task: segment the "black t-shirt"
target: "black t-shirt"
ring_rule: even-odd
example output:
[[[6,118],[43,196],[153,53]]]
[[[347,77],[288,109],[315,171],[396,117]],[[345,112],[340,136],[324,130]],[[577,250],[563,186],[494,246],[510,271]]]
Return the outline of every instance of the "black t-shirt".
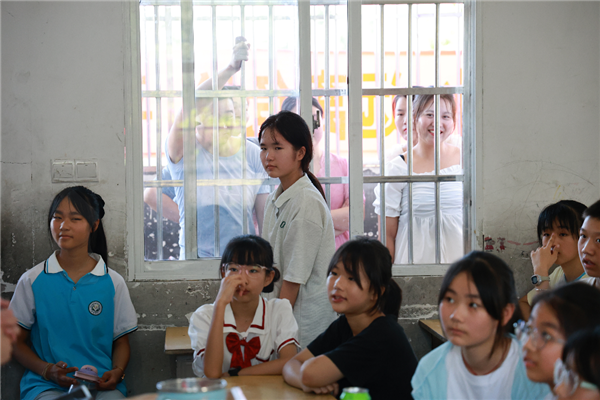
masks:
[[[394,316],[379,317],[360,333],[354,337],[345,316],[342,315],[334,322],[307,347],[314,356],[324,355],[331,359],[345,377],[338,382],[341,394],[343,388],[356,386],[368,389],[372,400],[385,399],[412,399],[411,392],[411,379],[417,367],[417,360],[402,327],[398,323]]]

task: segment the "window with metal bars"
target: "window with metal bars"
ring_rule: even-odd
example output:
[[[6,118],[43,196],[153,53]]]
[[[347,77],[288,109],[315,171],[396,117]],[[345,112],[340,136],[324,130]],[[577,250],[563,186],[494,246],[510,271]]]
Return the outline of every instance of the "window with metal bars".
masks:
[[[276,187],[278,180],[268,179],[256,161],[256,138],[261,123],[272,114],[293,103],[292,111],[299,112],[314,130],[315,154],[312,168],[323,184],[334,222],[337,246],[354,235],[369,235],[405,249],[393,268],[396,275],[434,274],[444,270],[442,264],[453,261],[445,256],[448,215],[460,211],[460,219],[453,218],[453,255],[469,251],[472,214],[472,173],[473,99],[471,87],[473,6],[470,2],[314,1],[171,1],[142,1],[138,9],[141,83],[141,139],[133,142],[142,170],[143,193],[134,193],[133,202],[144,203],[144,213],[137,213],[135,246],[145,249],[133,268],[137,279],[215,278],[219,256],[231,237],[246,233],[261,233],[261,198]],[[423,122],[410,117],[419,98],[431,94],[431,105],[426,103],[431,129],[419,129]],[[419,138],[424,130],[432,135],[428,156],[433,168],[423,169]],[[455,102],[451,133],[443,113],[450,105]],[[245,46],[245,61],[234,60],[238,46]],[[448,170],[447,146],[454,150],[452,168]],[[179,147],[173,147],[173,131],[179,133]],[[446,201],[449,192],[460,204]],[[391,235],[395,217],[397,226],[396,237]],[[421,219],[426,210],[428,231]]]

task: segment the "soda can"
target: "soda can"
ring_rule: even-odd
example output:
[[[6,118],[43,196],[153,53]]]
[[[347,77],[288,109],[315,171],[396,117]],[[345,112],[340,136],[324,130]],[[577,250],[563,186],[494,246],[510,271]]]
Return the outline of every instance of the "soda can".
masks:
[[[356,387],[348,387],[344,388],[342,394],[340,398],[342,400],[371,400],[368,389]]]

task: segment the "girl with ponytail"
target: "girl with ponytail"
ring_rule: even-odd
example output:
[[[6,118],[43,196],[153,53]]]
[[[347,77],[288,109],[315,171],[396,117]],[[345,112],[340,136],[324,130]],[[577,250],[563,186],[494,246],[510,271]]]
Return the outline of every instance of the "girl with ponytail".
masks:
[[[345,387],[360,387],[368,389],[371,399],[411,399],[411,378],[417,366],[417,360],[402,327],[397,323],[402,297],[401,289],[392,278],[392,264],[390,252],[382,243],[374,239],[364,237],[346,242],[337,250],[328,267],[327,292],[329,300],[334,310],[342,315],[324,332],[285,365],[283,373],[286,382],[307,392],[340,394]]]
[[[127,335],[137,329],[137,317],[124,280],[119,274],[107,267],[107,245],[101,219],[104,215],[104,202],[101,196],[82,186],[65,188],[55,196],[48,214],[48,223],[50,234],[59,248],[45,261],[24,273],[17,284],[10,306],[20,326],[17,342],[14,349],[14,357],[27,369],[21,381],[21,399],[28,400],[53,399],[67,392],[70,386],[79,384],[78,378],[94,381],[92,387],[95,398],[100,400],[125,398],[124,371],[129,361],[130,349]],[[93,370],[99,375],[97,379],[89,378]]]
[[[306,347],[317,335],[324,331],[336,317],[327,299],[325,284],[327,273],[327,266],[335,250],[334,226],[330,212],[325,200],[324,192],[318,180],[308,169],[313,156],[313,145],[309,128],[300,116],[290,111],[282,111],[268,118],[261,126],[258,137],[260,143],[262,164],[270,178],[279,178],[280,186],[268,196],[266,203],[262,235],[273,246],[274,262],[280,270],[283,280],[276,282],[272,296],[288,299],[293,307],[295,317],[299,327],[299,341],[302,348]]]

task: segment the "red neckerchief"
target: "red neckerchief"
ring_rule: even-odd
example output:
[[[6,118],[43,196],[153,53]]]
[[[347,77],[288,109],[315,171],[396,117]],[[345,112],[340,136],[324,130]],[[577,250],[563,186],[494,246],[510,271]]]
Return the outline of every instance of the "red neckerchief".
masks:
[[[226,341],[227,348],[232,355],[230,366],[230,368],[246,368],[251,366],[251,360],[256,357],[256,356],[260,350],[260,341],[259,337],[254,337],[248,342],[244,339],[240,339],[236,333],[232,332],[227,335]],[[244,346],[244,353],[242,357],[241,346]]]

